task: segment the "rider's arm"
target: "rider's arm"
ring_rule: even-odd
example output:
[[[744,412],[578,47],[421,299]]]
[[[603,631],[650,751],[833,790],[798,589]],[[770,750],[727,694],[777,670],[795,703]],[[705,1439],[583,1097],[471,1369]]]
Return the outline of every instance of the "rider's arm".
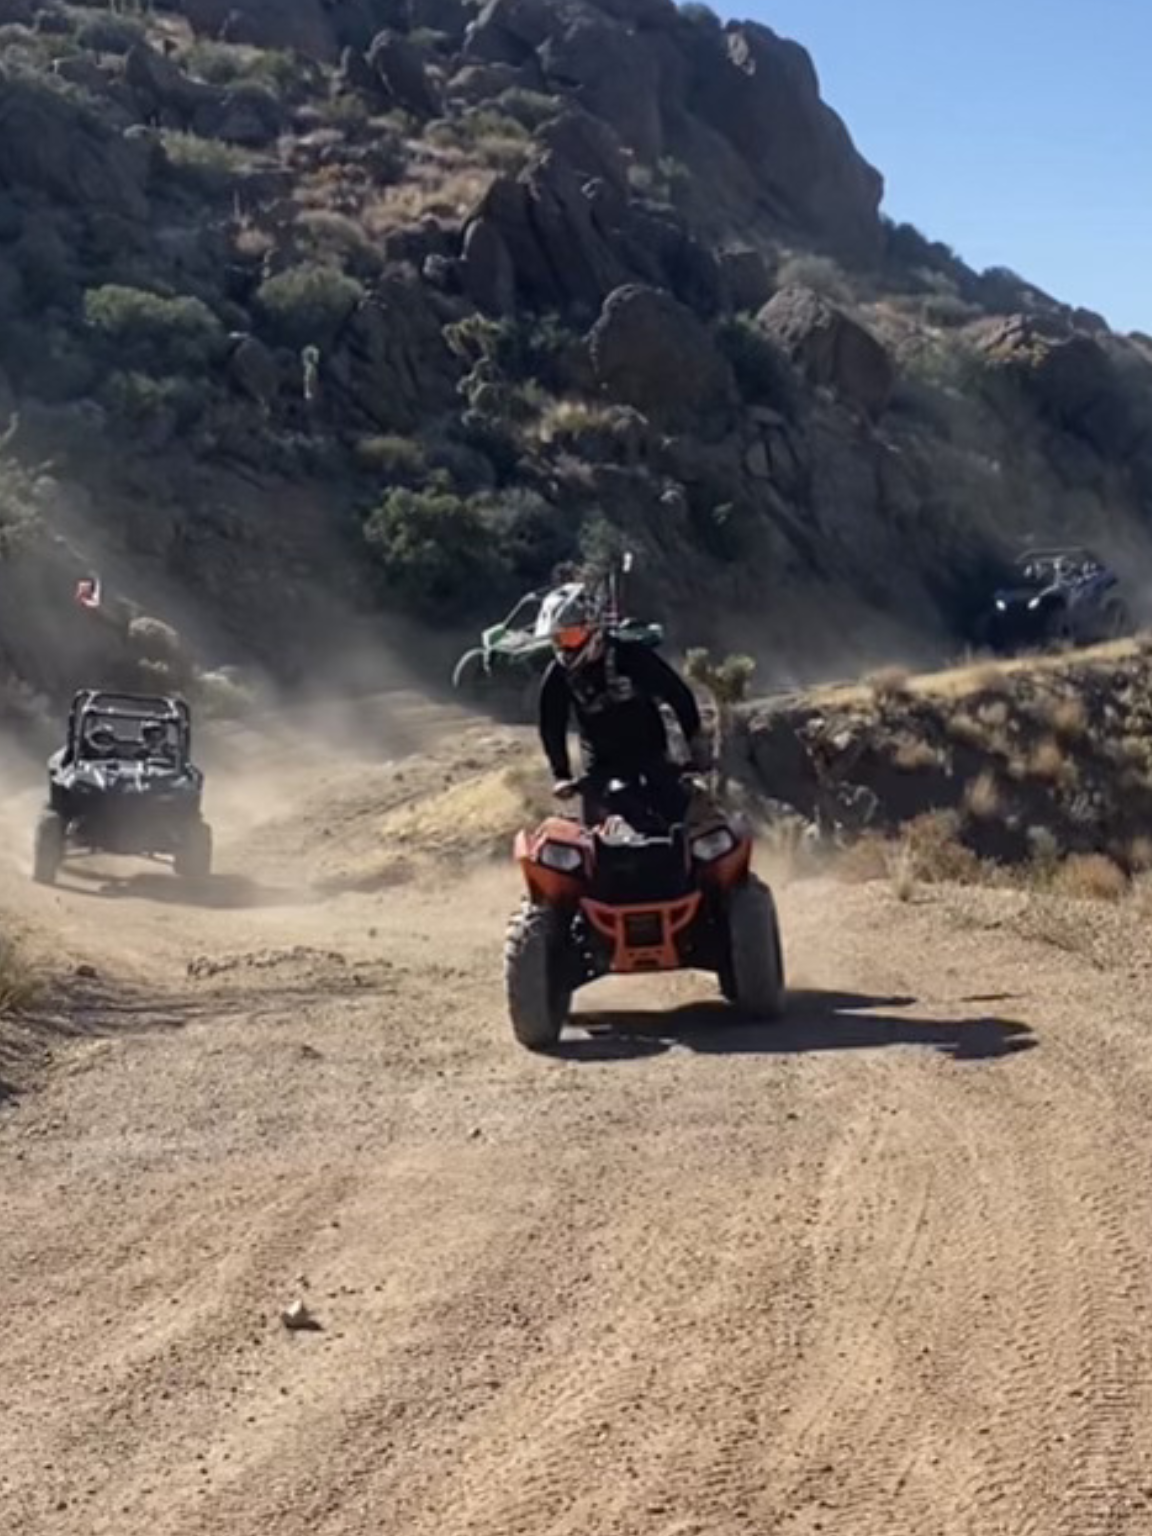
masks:
[[[541,742],[555,780],[568,780],[571,775],[567,736],[570,707],[570,695],[563,669],[553,662],[546,673],[540,690],[538,721]]]
[[[696,699],[691,689],[670,665],[652,649],[638,645],[628,649],[625,671],[642,690],[671,706],[686,741],[690,742],[701,732],[702,722]]]

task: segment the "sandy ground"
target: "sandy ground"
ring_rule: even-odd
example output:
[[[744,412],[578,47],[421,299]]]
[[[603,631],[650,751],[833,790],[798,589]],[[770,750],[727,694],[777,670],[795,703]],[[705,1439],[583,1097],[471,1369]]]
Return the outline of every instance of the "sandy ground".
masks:
[[[222,871],[201,905],[186,904],[168,874],[128,861],[77,867],[50,893],[29,885],[25,844],[36,795],[8,794],[0,908],[47,964],[82,968],[64,1013],[0,1031],[0,1525],[9,1536],[777,1536],[1139,1536],[1152,1530],[1152,1047],[1148,993],[1152,944],[1134,910],[1045,905],[1016,894],[932,889],[901,903],[887,886],[801,880],[780,891],[792,999],[783,1024],[736,1027],[706,978],[605,982],[586,993],[562,1055],[539,1060],[516,1048],[503,1013],[503,921],[518,896],[514,870],[467,856],[504,833],[510,736],[413,709],[406,744],[424,756],[358,770],[318,750],[303,764],[250,734],[219,747],[209,796]],[[302,1298],[321,1329],[290,1333],[279,1314]],[[437,825],[445,813],[467,825],[456,842]]]

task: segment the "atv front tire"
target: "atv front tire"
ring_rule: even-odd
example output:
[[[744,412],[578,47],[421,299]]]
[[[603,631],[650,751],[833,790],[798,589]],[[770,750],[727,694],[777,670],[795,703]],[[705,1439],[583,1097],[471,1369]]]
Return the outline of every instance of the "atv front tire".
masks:
[[[768,887],[753,874],[730,895],[728,909],[728,964],[721,976],[721,986],[726,997],[744,1013],[761,1020],[778,1019],[783,1007],[785,983],[780,932],[774,899]]]
[[[56,811],[46,810],[39,818],[36,829],[34,844],[33,877],[37,884],[53,885],[66,852],[66,822]]]
[[[203,821],[193,823],[186,831],[174,857],[174,868],[178,877],[192,881],[207,880],[211,872],[213,847],[211,827]]]
[[[505,947],[505,977],[509,1014],[514,1034],[519,1043],[529,1050],[542,1052],[556,1047],[571,1006],[571,992],[559,975],[562,944],[558,915],[550,908],[526,901],[510,922]]]

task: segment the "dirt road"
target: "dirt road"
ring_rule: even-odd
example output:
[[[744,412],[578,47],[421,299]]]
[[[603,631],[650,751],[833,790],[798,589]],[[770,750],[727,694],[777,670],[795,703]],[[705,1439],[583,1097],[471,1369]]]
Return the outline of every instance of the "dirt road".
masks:
[[[65,1039],[47,1027],[0,1055],[10,1092],[0,1114],[0,1521],[9,1536],[738,1536],[1135,1536],[1152,1531],[1152,1023],[1148,1001],[1152,946],[1134,912],[1038,906],[1015,894],[934,890],[901,904],[886,885],[791,884],[781,902],[794,997],[787,1023],[735,1029],[704,981],[606,983],[584,996],[585,1022],[559,1060],[534,1059],[514,1047],[503,1016],[499,953],[515,879],[438,847],[440,881],[420,861],[421,794],[472,807],[460,764],[482,769],[494,744],[465,738],[424,764],[326,784],[323,810],[301,806],[286,778],[220,784],[220,879],[208,906],[182,906],[166,875],[98,865],[49,894],[27,886],[19,840],[0,879],[0,903],[41,946],[97,972],[79,981]],[[374,847],[385,802],[405,814],[406,864],[381,866]],[[323,1329],[290,1334],[279,1312],[303,1297]]]

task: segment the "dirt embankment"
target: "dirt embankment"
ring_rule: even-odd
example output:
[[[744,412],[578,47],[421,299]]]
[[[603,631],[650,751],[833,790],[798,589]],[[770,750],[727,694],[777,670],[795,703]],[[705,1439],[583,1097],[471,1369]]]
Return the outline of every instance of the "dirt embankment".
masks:
[[[984,664],[918,677],[894,671],[879,673],[863,684],[816,690],[800,699],[784,698],[743,711],[738,747],[746,778],[756,791],[794,809],[800,816],[853,833],[869,831],[890,835],[931,817],[977,859],[1013,864],[1095,855],[1108,857],[1124,874],[1140,873],[1152,858],[1152,715],[1149,704],[1152,661],[1136,645],[1124,644],[1031,664]]]

